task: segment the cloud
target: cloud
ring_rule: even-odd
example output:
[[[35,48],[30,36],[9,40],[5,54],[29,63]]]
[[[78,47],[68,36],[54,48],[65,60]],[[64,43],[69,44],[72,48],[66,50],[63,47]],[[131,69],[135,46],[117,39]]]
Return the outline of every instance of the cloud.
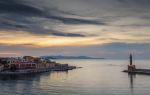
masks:
[[[114,27],[131,27],[129,28],[149,26],[149,22],[145,22],[145,17],[147,18],[150,16],[145,16],[144,14],[139,16],[138,15],[133,18],[137,18],[135,19],[128,19],[137,14],[136,11],[133,14],[133,9],[141,10],[145,13],[144,7],[145,4],[147,8],[147,3],[150,1],[145,0],[141,1],[139,0],[135,1],[135,0],[131,1],[125,0],[105,0],[107,1],[101,0],[102,1],[96,0],[92,0],[94,1],[87,0],[87,2],[84,1],[86,0],[68,1],[69,0],[58,1],[62,4],[56,3],[57,1],[51,0],[53,1],[43,0],[37,0],[36,2],[33,0],[10,0],[12,1],[6,0],[2,0],[4,1],[0,1],[1,8],[0,9],[0,18],[2,19],[0,23],[0,29],[3,30],[18,30],[18,31],[22,30],[22,31],[40,35],[49,35],[75,37],[84,37],[91,36],[85,31],[80,31],[83,33],[82,34],[78,32],[70,32],[74,30],[69,29],[67,29],[71,31],[57,30],[57,26],[58,28],[64,25],[70,26],[71,25],[77,26],[80,25],[89,25],[105,27],[104,29],[108,29],[111,24],[113,28]],[[89,29],[91,31],[93,30],[93,35],[97,35],[93,28],[91,26]],[[123,4],[124,5],[122,8],[118,8]],[[143,21],[139,20],[140,17],[142,17]],[[82,28],[77,31],[84,30]],[[44,23],[49,23],[47,24],[42,24]],[[47,27],[49,28],[45,28],[45,26]],[[115,31],[112,29],[111,27],[112,31]],[[41,2],[43,3],[38,3]],[[73,8],[74,10],[71,9]],[[101,30],[96,30],[99,31]]]
[[[26,15],[32,15],[37,16],[35,15],[40,15],[43,13],[40,9],[24,4],[22,4],[24,3],[18,0],[10,0],[12,1],[8,0],[2,0],[4,1],[0,1],[0,13],[12,13]]]
[[[43,28],[39,26],[39,27],[35,25],[33,25],[29,26],[25,24],[21,24],[12,22],[1,22],[0,25],[1,30],[3,30],[8,31],[9,29],[9,31],[12,30],[26,32],[28,32],[32,34],[41,35],[51,35],[58,36],[73,37],[85,37],[89,35],[80,34],[76,33],[72,33],[62,32],[50,29],[43,29]]]
[[[140,47],[134,49],[138,50],[143,49],[148,50],[147,45],[145,44],[150,44],[150,34],[149,29],[150,21],[149,23],[150,15],[150,0],[0,0],[0,40],[1,44],[7,45],[7,50],[14,45],[16,45],[21,48],[25,47],[32,48],[54,47],[58,47],[73,46],[75,49],[79,46],[85,46],[84,48],[75,50],[73,49],[69,51],[75,54],[77,54],[76,52],[79,51],[78,54],[83,53],[82,50],[86,54],[94,54],[100,55],[97,51],[101,51],[100,53],[106,55],[108,54],[113,55],[116,51],[116,57],[118,53],[126,54],[127,50],[133,50],[136,46]],[[100,45],[105,47],[98,47],[95,51],[95,47]],[[88,46],[96,46],[89,49],[88,50]],[[52,54],[58,53],[56,49]],[[46,54],[48,50],[47,51],[43,49],[39,54],[44,50]],[[25,55],[28,49],[24,50]],[[31,54],[33,53],[31,49]]]
[[[124,59],[128,59],[129,53],[133,53],[133,55],[134,59],[138,58],[143,59],[147,58],[148,59],[150,58],[149,53],[150,55],[150,45],[148,44],[134,44],[116,43],[107,44],[99,45],[86,46],[82,46],[78,47],[74,46],[68,46],[60,47],[58,46],[50,47],[36,48],[32,47],[32,48],[28,46],[29,47],[23,47],[19,45],[12,45],[11,48],[5,45],[1,45],[0,48],[0,52],[2,51],[4,54],[5,52],[7,53],[9,49],[9,53],[11,51],[18,53],[20,54],[17,56],[28,55],[40,56],[45,55],[66,55],[71,56],[69,55],[76,56],[81,55],[97,57],[104,57],[108,59],[111,58],[119,59],[123,58]],[[9,55],[12,56],[14,55]]]
[[[47,21],[57,21],[57,25],[62,24],[66,24],[70,25],[71,24],[75,25],[86,24],[90,24],[105,25],[106,23],[94,20],[95,19],[90,19],[74,17],[75,15],[75,14],[68,12],[63,11],[56,8],[48,8],[40,7],[31,2],[32,3],[31,5],[29,1],[21,0],[23,1],[17,0],[2,0],[4,1],[0,1],[0,16],[2,20],[1,19],[0,25],[0,29],[3,30],[16,30],[20,31],[21,30],[25,32],[29,32],[34,34],[49,35],[61,36],[72,37],[84,37],[88,35],[86,34],[72,33],[68,33],[65,31],[59,31],[51,28],[51,26],[48,27],[50,27],[49,29],[45,29],[43,25],[41,24]],[[65,15],[69,15],[72,17],[65,17]],[[36,22],[32,20],[34,19],[31,18],[35,18]],[[38,21],[39,19],[43,19],[43,22],[42,20]],[[47,10],[49,11],[46,11]]]
[[[55,16],[54,14],[48,13],[44,10],[47,10],[43,8],[44,9],[40,8],[34,7],[30,5],[24,4],[25,3],[18,1],[20,0],[12,0],[10,3],[9,0],[5,0],[7,1],[0,1],[0,13],[13,14],[13,13],[16,14],[31,16],[39,16],[47,18],[52,19],[58,20],[66,24],[102,24],[102,25],[106,23],[104,23],[92,20],[83,19],[73,18],[69,18],[61,16]],[[60,12],[62,13],[60,10],[54,8],[50,8],[49,11],[53,11]],[[66,12],[62,12],[64,13],[67,14],[69,13]]]
[[[89,24],[102,25],[106,25],[106,23],[93,20],[82,19],[76,18],[70,18],[57,16],[49,16],[50,19],[53,19],[58,20],[64,23],[65,24]]]

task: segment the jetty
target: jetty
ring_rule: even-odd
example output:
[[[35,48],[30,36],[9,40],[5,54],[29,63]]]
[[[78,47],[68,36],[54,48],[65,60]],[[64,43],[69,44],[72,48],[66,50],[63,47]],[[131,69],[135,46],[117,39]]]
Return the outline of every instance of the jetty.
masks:
[[[144,69],[136,68],[136,67],[133,63],[132,58],[132,54],[130,54],[129,59],[130,62],[128,66],[128,69],[123,71],[124,72],[131,74],[139,74],[150,75],[150,69]]]

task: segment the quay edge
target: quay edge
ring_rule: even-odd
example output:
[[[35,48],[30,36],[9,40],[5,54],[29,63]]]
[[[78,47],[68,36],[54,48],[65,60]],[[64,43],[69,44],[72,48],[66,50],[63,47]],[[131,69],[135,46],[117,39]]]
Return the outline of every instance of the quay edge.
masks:
[[[0,58],[0,75],[19,75],[30,74],[34,74],[46,72],[57,71],[65,71],[72,70],[80,67],[72,66],[71,66],[67,64],[63,64],[57,63],[54,61],[48,60],[37,58],[30,56],[25,56],[22,58]]]

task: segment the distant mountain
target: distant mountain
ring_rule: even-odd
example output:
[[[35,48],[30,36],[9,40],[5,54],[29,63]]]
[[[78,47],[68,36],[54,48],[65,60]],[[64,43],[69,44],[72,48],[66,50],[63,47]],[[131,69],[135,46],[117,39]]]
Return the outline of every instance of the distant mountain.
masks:
[[[96,58],[85,56],[41,56],[41,58],[50,59],[105,59],[103,58]]]

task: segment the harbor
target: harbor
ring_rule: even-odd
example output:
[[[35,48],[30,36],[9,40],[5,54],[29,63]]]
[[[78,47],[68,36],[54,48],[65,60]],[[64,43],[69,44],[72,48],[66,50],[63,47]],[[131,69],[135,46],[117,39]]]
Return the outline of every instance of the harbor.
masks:
[[[130,65],[129,63],[128,68],[129,69],[122,71],[130,74],[139,74],[150,75],[150,69],[146,69],[136,68],[136,65],[133,64],[133,61],[132,54],[130,54],[129,61]]]
[[[45,59],[36,57],[28,56],[23,56],[25,57],[20,58],[22,57],[14,58],[0,58],[0,75],[16,75],[29,74],[33,74],[46,72],[57,71],[65,71],[72,70],[78,68],[75,66],[71,66],[67,64],[61,64],[54,61],[48,60],[50,59]]]

